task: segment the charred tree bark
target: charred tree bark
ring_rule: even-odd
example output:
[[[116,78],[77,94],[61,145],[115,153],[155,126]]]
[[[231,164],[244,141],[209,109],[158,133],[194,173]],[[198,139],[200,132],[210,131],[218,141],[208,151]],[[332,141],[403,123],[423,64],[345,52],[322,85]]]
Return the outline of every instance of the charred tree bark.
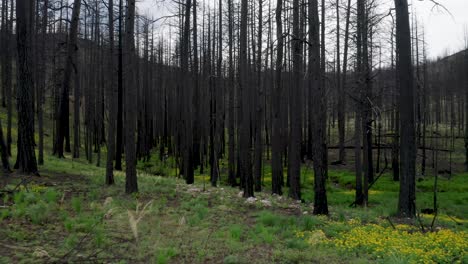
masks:
[[[64,158],[64,141],[68,137],[69,139],[69,94],[72,71],[74,67],[76,67],[77,60],[76,59],[78,47],[77,46],[77,38],[79,17],[81,6],[81,0],[75,0],[73,8],[69,34],[67,42],[67,52],[63,80],[60,92],[60,97],[58,109],[58,116],[56,124],[56,142],[54,145],[54,154],[60,158]],[[79,99],[75,98],[75,103],[79,103]]]
[[[258,15],[258,27],[257,52],[256,71],[257,75],[256,77],[257,95],[255,96],[257,101],[255,111],[256,120],[255,127],[255,142],[254,165],[254,171],[255,191],[260,192],[262,188],[261,185],[262,170],[263,154],[263,141],[262,137],[263,121],[263,101],[264,103],[263,94],[262,69],[262,52],[263,14],[263,0],[259,0]]]
[[[324,72],[321,69],[320,50],[319,25],[318,0],[309,0],[309,29],[311,36],[311,47],[309,57],[309,67],[311,67],[312,77],[311,83],[312,97],[311,104],[312,102],[313,120],[313,133],[312,152],[314,171],[314,208],[313,213],[317,215],[323,214],[328,215],[328,206],[325,186],[327,175],[327,166],[326,155],[327,149],[325,135],[326,113],[325,88],[322,80]]]
[[[413,75],[411,61],[411,35],[409,23],[408,6],[407,0],[395,0],[396,19],[397,53],[397,67],[400,93],[399,97],[400,121],[401,126],[400,139],[400,160],[401,164],[400,175],[400,186],[398,211],[401,216],[410,217],[414,217],[416,212],[415,199],[415,168],[416,152],[415,131],[414,108],[414,98]]]
[[[137,113],[135,105],[137,96],[137,88],[134,83],[135,52],[134,34],[135,16],[135,0],[127,0],[127,6],[125,30],[125,44],[124,42],[125,50],[124,58],[125,72],[125,106],[125,125],[125,141],[126,181],[126,187],[125,189],[126,193],[131,193],[138,192],[136,165],[136,145],[135,138]]]
[[[12,132],[11,134],[12,124],[12,58],[12,49],[11,45],[12,41],[13,21],[13,14],[14,12],[13,1],[11,1],[10,6],[10,18],[8,18],[8,0],[4,0],[2,7],[2,24],[0,36],[1,36],[0,44],[2,50],[0,54],[1,58],[0,62],[2,67],[1,75],[2,77],[2,104],[7,107],[7,137],[6,139],[7,155],[11,157]]]
[[[118,96],[118,88],[115,83],[114,74],[115,74],[114,67],[114,9],[113,0],[109,0],[108,4],[109,30],[109,43],[108,74],[108,78],[109,83],[107,89],[108,93],[107,96],[109,113],[109,117],[107,141],[108,151],[107,150],[106,173],[106,184],[110,185],[114,184],[113,167],[113,162],[115,154],[115,145],[116,143],[115,132],[117,113],[117,104],[116,100]]]
[[[46,70],[47,66],[46,61],[46,40],[47,34],[48,12],[48,0],[44,0],[43,4],[41,26],[41,33],[39,57],[40,61],[39,73],[37,86],[36,105],[37,116],[38,122],[38,134],[39,138],[38,147],[38,164],[41,165],[44,163],[44,126],[43,121],[44,111],[43,109],[45,101],[46,75]]]
[[[115,160],[115,169],[122,171],[122,157],[124,140],[123,135],[123,89],[123,29],[123,22],[122,24],[124,18],[123,13],[123,0],[119,0],[119,32],[118,55],[118,91],[117,114],[116,149]]]
[[[342,78],[341,73],[340,47],[340,27],[339,4],[339,0],[337,0],[336,4],[337,20],[336,30],[337,48],[337,55],[336,70],[337,68],[336,76],[338,91],[338,103],[337,107],[338,113],[338,126],[339,148],[339,156],[338,158],[339,162],[344,163],[345,159],[345,150],[344,146],[345,142],[345,103],[344,84]],[[349,25],[349,11],[347,11],[346,23],[345,40],[345,57],[347,54],[347,45]],[[344,69],[343,75],[346,75],[346,70]],[[346,67],[346,62],[344,62],[344,67]],[[347,10],[351,9],[349,5]]]
[[[283,36],[282,11],[283,7],[283,0],[277,0],[276,14],[277,48],[276,62],[275,85],[273,89],[272,100],[274,107],[272,107],[272,173],[272,193],[282,195],[283,177],[282,150],[282,137],[281,139],[282,115],[281,101],[282,95],[282,80],[283,58],[283,45],[284,41]]]
[[[467,171],[468,173],[468,79],[466,80],[465,81],[465,126],[464,130],[465,136],[464,134],[465,148],[465,171]],[[468,51],[465,51],[465,66],[467,70],[468,68]]]
[[[28,0],[17,1],[16,14],[17,48],[18,60],[17,58],[18,77],[18,89],[17,93],[18,99],[18,139],[17,146],[18,150],[15,168],[19,169],[24,173],[32,173],[38,175],[38,170],[34,147],[34,126],[33,119],[34,115],[33,106],[33,88],[34,86],[32,72],[30,68],[32,64],[31,60],[32,56],[31,52],[32,36],[32,12],[34,5],[34,1]]]
[[[288,153],[289,162],[288,163],[288,176],[290,180],[289,197],[295,200],[300,200],[301,198],[300,184],[301,144],[301,102],[302,72],[302,45],[301,34],[299,28],[299,0],[293,0],[293,43],[292,41],[293,49],[293,83],[289,90],[290,92],[289,112],[290,116],[290,133]]]
[[[242,105],[241,114],[242,112],[242,117],[240,131],[240,151],[241,179],[244,179],[244,185],[243,187],[244,191],[243,196],[247,198],[254,196],[254,185],[252,171],[251,151],[250,149],[251,145],[250,122],[250,107],[249,103],[250,89],[248,79],[249,79],[248,70],[247,43],[248,6],[248,0],[241,0],[240,40],[239,61],[239,74]]]
[[[182,108],[184,109],[183,116],[183,126],[184,132],[182,133],[184,137],[183,142],[183,160],[184,176],[187,184],[192,184],[194,181],[193,157],[193,153],[192,114],[192,95],[189,75],[188,72],[189,40],[190,32],[190,22],[191,0],[187,0],[185,6],[185,22],[181,45],[181,76],[183,84],[182,99],[184,101]]]
[[[198,37],[197,30],[198,26],[197,21],[197,1],[193,0],[193,76],[194,80],[193,81],[194,85],[193,89],[194,93],[193,100],[194,111],[193,116],[193,161],[194,169],[201,165],[201,151],[200,146],[201,142],[201,133],[200,110],[200,97],[199,70],[198,45]]]
[[[10,166],[8,158],[7,147],[4,139],[3,130],[1,123],[1,119],[0,121],[0,152],[2,163],[3,169],[5,173],[7,173],[11,172]]]
[[[228,183],[232,186],[236,186],[236,181],[235,162],[236,164],[235,153],[235,101],[234,94],[235,96],[234,75],[234,70],[233,47],[233,29],[234,25],[233,16],[233,5],[232,0],[228,0],[228,25],[229,47],[229,57],[228,61],[229,73],[228,79],[229,90],[228,95],[229,99],[228,108],[228,145]]]

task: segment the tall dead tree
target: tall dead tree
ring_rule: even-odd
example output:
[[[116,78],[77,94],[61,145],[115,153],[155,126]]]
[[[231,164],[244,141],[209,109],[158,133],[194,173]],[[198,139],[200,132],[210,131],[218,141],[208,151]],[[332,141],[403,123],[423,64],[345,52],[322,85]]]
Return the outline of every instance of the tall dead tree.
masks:
[[[194,112],[193,115],[193,164],[195,168],[201,165],[201,154],[200,143],[201,139],[200,104],[201,99],[199,78],[199,66],[198,43],[198,36],[197,11],[198,5],[196,0],[193,0],[193,64],[193,94],[194,92],[193,101]]]
[[[40,33],[39,50],[39,65],[36,88],[37,88],[36,101],[36,108],[38,123],[38,135],[39,139],[38,146],[38,164],[41,165],[44,163],[44,124],[43,120],[44,114],[45,92],[46,86],[46,71],[47,67],[46,58],[47,34],[48,20],[48,8],[49,2],[48,0],[44,0],[42,10],[42,17],[40,27],[41,35]]]
[[[392,97],[393,106],[395,109],[392,113],[392,126],[393,130],[392,147],[392,173],[394,181],[399,181],[400,175],[399,153],[400,127],[400,116],[399,109],[397,101],[398,101],[398,93],[399,95],[398,86],[398,79],[395,74],[395,85],[394,94]],[[392,27],[390,39],[391,45],[391,66],[390,68],[393,72],[395,69],[395,63],[396,59],[394,58],[395,50],[394,38],[395,24],[394,20],[392,20]]]
[[[322,81],[323,76],[320,57],[320,46],[319,27],[320,23],[318,9],[318,0],[309,0],[309,10],[308,8],[309,18],[310,46],[309,53],[309,64],[311,75],[311,81],[310,86],[312,98],[311,105],[313,114],[313,133],[312,152],[314,171],[314,208],[313,213],[317,215],[320,214],[328,214],[328,207],[325,183],[327,176],[327,165],[326,156],[327,148],[325,136],[326,112],[325,87]]]
[[[257,93],[254,97],[256,98],[255,119],[255,141],[254,164],[254,171],[255,191],[261,191],[261,185],[263,150],[263,141],[262,137],[263,121],[263,113],[264,109],[263,104],[264,101],[263,96],[262,67],[262,47],[263,43],[262,39],[263,29],[263,0],[259,0],[258,13],[258,32],[257,45],[256,76],[256,81]]]
[[[114,9],[113,0],[109,0],[108,5],[108,14],[109,22],[108,20],[109,32],[109,46],[108,71],[108,76],[107,99],[108,103],[109,115],[107,142],[108,149],[107,153],[106,170],[106,184],[111,185],[114,183],[113,170],[113,164],[115,153],[115,148],[116,140],[115,133],[117,113],[117,106],[118,88],[115,82],[115,78],[114,55]]]
[[[126,19],[125,28],[125,39],[124,46],[125,52],[123,55],[125,71],[124,81],[125,83],[125,148],[126,174],[126,187],[125,189],[126,193],[133,193],[138,191],[136,164],[136,144],[135,140],[136,124],[136,120],[137,116],[136,109],[137,89],[134,82],[135,78],[135,60],[136,58],[134,36],[135,14],[135,0],[127,0],[127,10],[125,18]]]
[[[10,164],[9,164],[7,148],[5,142],[3,133],[3,129],[1,123],[1,119],[0,122],[0,153],[3,169],[4,173],[8,173],[11,172],[10,168]]]
[[[81,7],[81,0],[74,0],[71,22],[67,43],[67,52],[63,76],[63,80],[61,85],[59,105],[57,109],[58,111],[58,116],[56,122],[56,141],[54,145],[54,154],[60,158],[64,158],[64,142],[67,136],[69,142],[69,93],[71,82],[72,71],[77,68],[77,37],[80,11]],[[75,98],[75,104],[79,103],[79,98]],[[68,147],[69,143],[67,143]]]
[[[18,125],[17,158],[15,168],[19,169],[24,173],[29,173],[38,174],[38,170],[34,147],[34,131],[33,90],[34,86],[33,79],[33,73],[31,69],[32,61],[32,56],[31,52],[32,48],[32,26],[33,20],[32,15],[35,1],[29,0],[21,0],[17,1],[16,14],[17,59],[17,67],[18,71],[17,86],[17,95]]]
[[[369,71],[368,44],[368,24],[366,12],[366,0],[358,0],[357,3],[357,80],[357,88],[359,92],[358,104],[359,106],[358,110],[361,124],[356,124],[356,126],[362,126],[354,132],[359,132],[363,133],[360,135],[356,133],[357,138],[358,137],[362,136],[362,150],[364,175],[363,179],[360,174],[356,174],[356,201],[358,205],[367,206],[369,176],[371,172],[372,163],[369,159],[371,156],[372,146],[371,142],[372,138],[368,136],[371,130],[370,103],[371,98],[369,96],[370,93],[368,84],[370,80]],[[356,144],[355,148],[360,148],[360,144]]]
[[[293,0],[293,43],[292,41],[293,49],[293,81],[292,85],[289,89],[289,96],[290,100],[289,104],[290,132],[288,155],[289,160],[288,167],[288,175],[290,186],[289,191],[289,195],[292,199],[301,200],[300,183],[301,146],[301,109],[302,105],[301,100],[301,90],[303,82],[302,75],[302,38],[299,26],[300,15],[299,12],[299,0]]]
[[[191,0],[187,0],[185,6],[185,17],[181,45],[181,76],[183,84],[182,88],[183,112],[183,119],[184,139],[182,139],[183,143],[183,160],[184,176],[187,184],[192,184],[194,181],[193,156],[193,150],[192,111],[192,94],[191,81],[188,72],[189,43],[190,37],[190,26]]]
[[[123,134],[123,92],[124,94],[123,85],[123,45],[124,31],[123,27],[124,25],[123,21],[124,17],[123,6],[123,0],[119,0],[119,25],[118,32],[119,36],[118,47],[118,72],[117,77],[118,85],[117,114],[116,142],[115,167],[116,170],[122,170],[122,158],[124,141]]]
[[[401,130],[400,135],[400,160],[401,164],[400,175],[400,186],[398,212],[401,216],[410,217],[414,217],[416,212],[415,197],[415,176],[416,172],[415,168],[416,154],[414,104],[414,95],[411,46],[411,36],[407,0],[395,0],[396,22],[397,69],[397,77],[399,81],[399,89],[400,93],[399,97],[400,123]]]
[[[465,171],[468,171],[468,76],[467,78],[465,74],[465,103],[465,114],[464,112],[465,118],[465,126],[464,130],[465,134],[464,136],[465,144]],[[464,62],[465,69],[465,73],[468,68],[468,42],[467,44],[467,48],[464,53],[465,59],[465,64]]]
[[[277,0],[276,15],[275,13],[276,23],[277,41],[275,73],[275,85],[273,89],[272,98],[273,105],[272,110],[272,183],[272,193],[280,195],[282,194],[283,178],[282,149],[281,127],[282,125],[282,110],[281,106],[282,92],[283,51],[283,45],[284,41],[283,36],[282,9],[283,11],[283,0]]]
[[[243,180],[244,197],[254,197],[254,192],[253,185],[254,185],[252,172],[251,155],[250,115],[250,110],[249,99],[250,93],[248,69],[247,44],[248,5],[248,0],[241,0],[241,4],[239,46],[239,83],[241,92],[242,110],[241,108],[242,117],[240,129],[240,154],[241,176]]]
[[[341,78],[341,69],[340,46],[340,9],[340,1],[338,0],[336,2],[336,45],[337,49],[336,58],[336,77],[338,96],[338,103],[337,107],[338,115],[338,123],[339,151],[339,155],[338,159],[342,164],[345,160],[345,146],[344,148],[345,140],[345,102],[344,85]],[[347,34],[348,28],[348,16],[347,19],[346,26],[347,28],[345,34]],[[345,42],[345,47],[347,44]],[[347,38],[347,36],[344,37]]]
[[[1,76],[2,105],[7,107],[7,137],[6,141],[7,155],[11,156],[11,148],[12,138],[11,134],[12,114],[12,51],[11,42],[12,44],[13,17],[13,1],[11,1],[10,7],[8,4],[8,0],[4,0],[2,3],[2,17],[0,31],[1,40],[0,41],[0,54]],[[8,8],[10,8],[10,18],[8,15]]]
[[[228,105],[228,157],[228,183],[232,186],[236,185],[235,164],[236,161],[235,156],[235,101],[234,94],[235,96],[234,73],[235,69],[234,68],[233,40],[234,34],[233,30],[234,25],[234,21],[233,6],[232,0],[228,0],[228,36],[229,38],[228,43],[229,47],[228,68],[228,96],[229,100]]]

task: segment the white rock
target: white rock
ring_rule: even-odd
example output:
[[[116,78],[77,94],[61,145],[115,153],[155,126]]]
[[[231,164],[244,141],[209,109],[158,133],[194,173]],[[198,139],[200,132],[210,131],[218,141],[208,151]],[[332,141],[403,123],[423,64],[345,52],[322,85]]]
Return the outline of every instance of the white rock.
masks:
[[[246,199],[245,203],[252,204],[256,202],[257,200],[258,199],[254,197],[250,197]]]

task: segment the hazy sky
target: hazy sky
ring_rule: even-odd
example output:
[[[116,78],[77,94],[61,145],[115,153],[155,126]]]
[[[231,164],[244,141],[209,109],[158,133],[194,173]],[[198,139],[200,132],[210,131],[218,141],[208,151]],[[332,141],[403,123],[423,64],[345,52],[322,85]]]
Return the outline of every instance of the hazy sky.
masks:
[[[413,9],[418,18],[419,23],[424,25],[425,30],[425,34],[428,52],[428,56],[431,58],[448,54],[461,50],[464,46],[464,32],[468,30],[468,0],[433,0],[444,6],[447,10],[441,7],[436,6],[431,0],[408,0],[412,4],[409,10]],[[167,7],[172,0],[137,0],[137,7],[140,13],[146,14],[152,16],[156,19],[163,14],[168,14]],[[393,7],[393,0],[382,0],[382,7],[388,6],[388,8]],[[213,0],[199,0],[213,3]]]
[[[468,0],[437,0],[435,1],[446,7],[450,14],[442,8],[433,7],[434,5],[431,1],[427,0],[422,1],[418,0],[413,0],[414,9],[420,21],[422,21],[425,28],[426,38],[426,42],[428,46],[429,57],[434,57],[442,55],[447,51],[451,53],[461,50],[464,46],[464,38],[465,33],[468,29]]]

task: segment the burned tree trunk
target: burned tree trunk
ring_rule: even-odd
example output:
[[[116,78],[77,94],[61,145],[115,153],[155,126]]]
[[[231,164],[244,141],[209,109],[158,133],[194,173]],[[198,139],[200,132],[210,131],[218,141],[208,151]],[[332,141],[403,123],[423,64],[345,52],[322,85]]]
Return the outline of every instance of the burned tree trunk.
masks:
[[[401,164],[400,175],[400,186],[398,211],[401,216],[410,217],[414,217],[416,212],[415,201],[415,168],[416,152],[415,131],[414,108],[414,98],[413,75],[411,61],[411,35],[409,23],[408,6],[407,0],[395,0],[396,19],[397,53],[397,67],[400,93],[399,97],[400,121],[401,126],[400,139],[400,160]]]
[[[124,17],[123,12],[123,0],[119,0],[119,32],[118,55],[118,88],[117,111],[116,145],[115,164],[115,170],[122,170],[122,157],[124,141],[123,134],[123,88],[123,29],[123,21]]]
[[[465,148],[465,171],[467,171],[468,173],[468,77],[465,81],[465,126],[464,130],[465,136],[464,134]],[[466,51],[465,52],[465,69],[468,69],[468,50]]]
[[[191,0],[187,0],[185,6],[185,20],[184,31],[182,36],[181,61],[181,76],[183,84],[182,90],[183,110],[183,127],[184,131],[183,133],[184,139],[182,140],[183,144],[183,160],[184,176],[187,184],[191,184],[194,183],[193,154],[192,114],[192,98],[190,78],[188,72],[189,41],[190,37],[190,18]]]
[[[228,0],[228,20],[229,52],[228,68],[229,73],[228,88],[229,90],[228,95],[229,99],[228,108],[228,118],[229,116],[228,125],[228,183],[232,186],[236,186],[235,163],[236,159],[235,158],[235,104],[234,92],[235,88],[234,81],[234,72],[233,49],[233,29],[234,25],[233,16],[233,5],[232,0]]]
[[[244,181],[244,197],[253,197],[254,195],[252,170],[251,151],[250,149],[251,145],[250,120],[250,107],[249,102],[250,88],[248,84],[249,75],[248,74],[247,40],[248,9],[248,0],[241,0],[240,40],[239,61],[239,71],[240,85],[242,104],[242,110],[241,108],[242,117],[240,131],[240,155],[241,177]]]
[[[254,164],[254,171],[255,191],[259,192],[262,188],[261,187],[262,165],[263,161],[263,140],[262,136],[263,122],[263,113],[264,109],[263,104],[264,101],[263,96],[262,67],[262,49],[263,41],[262,43],[263,23],[263,0],[259,0],[258,15],[258,32],[257,47],[256,70],[256,79],[257,93],[254,97],[256,98],[255,117],[256,122],[255,125],[255,141]]]
[[[7,155],[11,157],[12,129],[12,61],[12,46],[11,48],[13,25],[13,14],[14,12],[13,1],[11,1],[10,10],[10,18],[8,18],[8,0],[4,0],[2,7],[2,21],[1,32],[0,34],[1,38],[0,43],[2,50],[0,54],[1,58],[0,62],[2,67],[1,76],[2,84],[2,104],[7,107],[7,136],[6,141],[7,151]]]
[[[109,82],[107,90],[108,92],[107,96],[109,113],[109,119],[107,140],[108,152],[107,150],[106,173],[106,184],[110,185],[114,184],[113,169],[113,162],[115,154],[115,145],[116,143],[115,132],[117,113],[117,104],[118,88],[115,83],[114,74],[115,74],[114,67],[114,31],[113,0],[109,0],[108,4],[109,30],[109,43],[108,74]]]
[[[125,28],[125,41],[124,45],[125,49],[124,59],[125,73],[125,112],[125,135],[125,150],[126,172],[126,187],[125,189],[126,193],[131,193],[138,192],[136,165],[136,144],[135,140],[136,122],[137,115],[135,106],[137,95],[137,88],[134,83],[135,52],[134,34],[135,14],[135,0],[128,0],[127,3],[126,21]]]
[[[63,78],[58,109],[58,117],[56,121],[56,141],[54,145],[54,154],[60,158],[64,158],[64,141],[69,134],[69,93],[71,80],[72,70],[77,67],[77,62],[76,58],[78,49],[77,44],[77,38],[79,17],[81,6],[81,0],[75,0],[73,8],[69,34],[67,42],[67,48],[66,63]],[[79,98],[75,98],[75,103],[79,103]]]
[[[345,161],[345,150],[344,146],[345,136],[345,103],[344,84],[342,81],[341,71],[340,48],[340,27],[339,4],[339,0],[337,0],[336,5],[337,18],[336,33],[336,42],[337,48],[336,76],[338,95],[338,103],[337,107],[338,113],[338,126],[339,148],[339,154],[338,161],[342,163]],[[347,46],[349,15],[346,19],[345,45],[345,49],[347,49]],[[344,55],[347,55],[347,50],[346,50]],[[347,73],[344,71],[344,75]]]
[[[3,132],[3,129],[1,123],[1,119],[0,121],[0,152],[2,163],[3,169],[5,173],[7,173],[11,172],[8,157],[7,147],[5,143]]]
[[[282,116],[281,100],[282,96],[282,80],[283,58],[283,42],[284,44],[283,33],[282,16],[283,0],[277,0],[276,14],[277,40],[276,71],[275,81],[276,83],[273,89],[272,100],[274,107],[272,107],[272,184],[272,193],[280,195],[282,194],[283,178],[282,149],[282,140],[281,136]]]
[[[325,93],[325,89],[324,84],[321,80],[324,73],[321,68],[320,57],[319,19],[318,10],[318,0],[309,0],[309,29],[311,36],[311,47],[309,57],[309,67],[311,67],[312,77],[310,86],[312,97],[312,110],[314,114],[313,119],[313,133],[312,152],[314,171],[314,208],[313,213],[317,215],[320,214],[328,214],[328,206],[325,186],[327,175],[327,170],[326,153],[327,149],[325,135],[326,114]]]
[[[18,139],[17,146],[18,150],[15,168],[19,169],[24,173],[32,173],[38,175],[38,170],[34,147],[34,125],[33,121],[34,117],[33,104],[33,89],[34,85],[32,72],[30,68],[32,64],[31,59],[32,32],[31,32],[33,20],[31,16],[34,5],[34,1],[28,0],[17,1],[16,16],[17,22],[16,26],[17,36],[17,48],[18,56],[17,60],[18,76],[18,89],[17,93],[18,99]]]
[[[288,175],[290,182],[289,197],[296,200],[300,200],[301,198],[300,186],[301,140],[301,99],[301,89],[303,80],[302,77],[302,45],[301,34],[299,28],[299,0],[293,0],[293,43],[292,41],[293,49],[293,80],[292,87],[290,87],[290,100],[289,104],[290,106],[289,110],[290,118],[290,133],[288,153],[289,162],[288,165]]]
[[[36,103],[36,107],[38,123],[38,132],[39,136],[38,149],[38,164],[41,165],[44,163],[44,126],[43,121],[44,111],[43,109],[45,101],[46,75],[46,43],[47,30],[48,16],[48,5],[49,1],[45,0],[43,3],[42,15],[41,28],[40,51],[39,50],[40,64],[37,87]]]

